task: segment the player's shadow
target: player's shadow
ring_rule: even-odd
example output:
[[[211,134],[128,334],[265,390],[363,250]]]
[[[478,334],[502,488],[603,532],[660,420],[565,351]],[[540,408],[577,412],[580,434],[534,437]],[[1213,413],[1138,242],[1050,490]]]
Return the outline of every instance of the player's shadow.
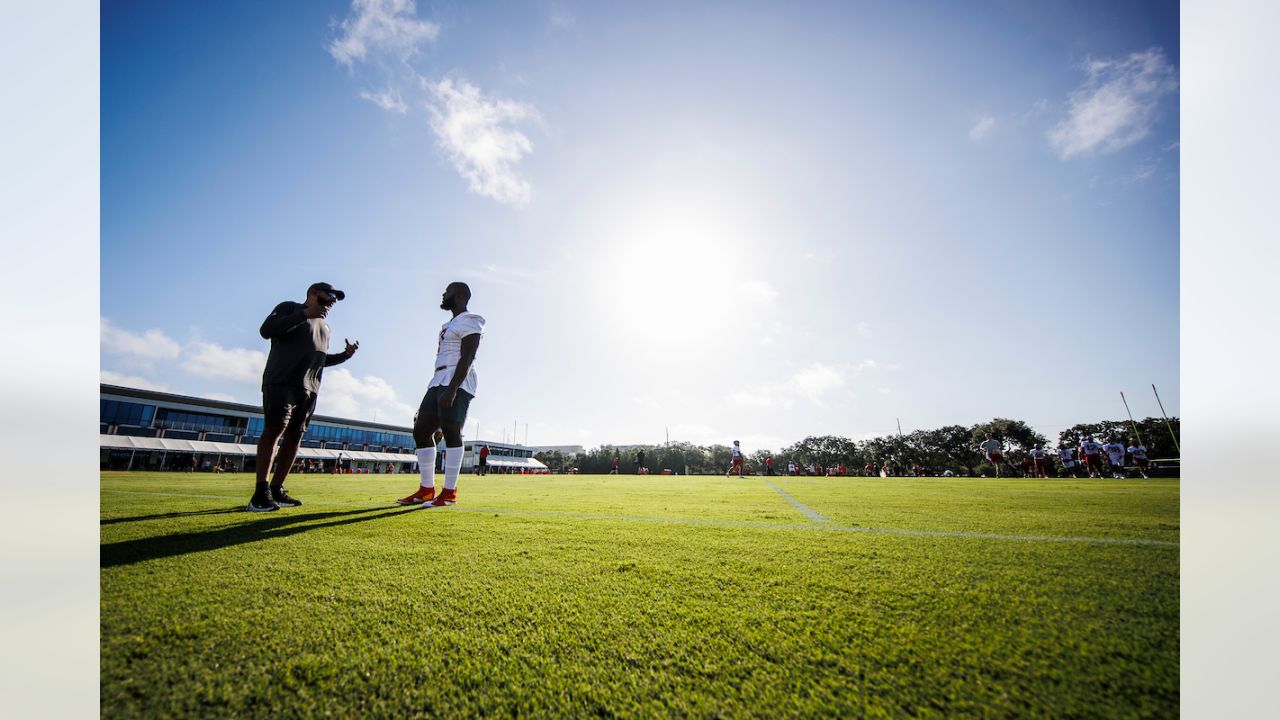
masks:
[[[100,525],[108,525],[120,523],[151,520],[170,519],[174,518],[235,513],[244,512],[244,505],[238,505],[234,507],[193,511],[186,511],[124,517],[108,518],[100,520]]]
[[[359,510],[297,514],[277,512],[268,517],[258,517],[243,523],[211,530],[172,534],[123,541],[100,545],[100,568],[108,568],[152,560],[220,549],[237,545],[288,536],[312,530],[368,521],[414,511],[419,508],[378,507]]]

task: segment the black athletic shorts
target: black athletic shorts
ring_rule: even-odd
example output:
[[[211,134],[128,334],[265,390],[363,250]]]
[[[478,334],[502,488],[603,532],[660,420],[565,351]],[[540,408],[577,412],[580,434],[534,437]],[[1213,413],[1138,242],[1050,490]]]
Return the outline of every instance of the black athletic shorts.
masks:
[[[316,407],[317,395],[300,386],[293,385],[273,384],[265,387],[263,391],[263,401],[265,425],[269,427],[283,427],[287,429],[297,429],[301,432],[305,432]]]
[[[468,408],[473,396],[460,388],[458,389],[454,402],[450,408],[440,408],[439,403],[441,398],[447,388],[446,386],[432,386],[426,393],[421,403],[417,416],[421,419],[431,416],[437,416],[443,421],[465,423]]]

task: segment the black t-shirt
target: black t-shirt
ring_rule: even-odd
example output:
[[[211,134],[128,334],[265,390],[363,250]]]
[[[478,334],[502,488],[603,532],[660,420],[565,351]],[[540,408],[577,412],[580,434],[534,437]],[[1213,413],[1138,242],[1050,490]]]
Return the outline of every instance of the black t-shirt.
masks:
[[[271,347],[263,375],[263,389],[270,385],[285,385],[300,386],[311,392],[318,392],[321,382],[323,368],[344,362],[347,358],[346,352],[327,354],[330,332],[327,322],[321,318],[310,319],[305,316],[303,304],[286,301],[278,304],[261,326],[260,333],[263,338],[271,340]]]

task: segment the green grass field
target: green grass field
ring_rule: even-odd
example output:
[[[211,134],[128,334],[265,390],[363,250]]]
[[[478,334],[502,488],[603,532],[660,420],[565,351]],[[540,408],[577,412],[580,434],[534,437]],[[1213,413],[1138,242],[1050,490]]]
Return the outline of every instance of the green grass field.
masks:
[[[265,514],[241,513],[253,485],[250,476],[103,473],[101,484],[101,708],[103,716],[273,717],[1175,717],[1179,709],[1179,488],[1177,480],[1005,480],[921,478],[678,478],[654,476],[464,476],[459,506],[432,510],[404,509],[389,502],[416,487],[416,476],[298,476],[288,486],[306,505]]]

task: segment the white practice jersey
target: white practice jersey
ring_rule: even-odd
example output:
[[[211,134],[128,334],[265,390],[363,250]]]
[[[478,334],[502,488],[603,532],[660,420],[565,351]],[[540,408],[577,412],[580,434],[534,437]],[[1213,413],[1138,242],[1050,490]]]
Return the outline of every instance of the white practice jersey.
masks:
[[[1092,440],[1086,440],[1081,443],[1080,448],[1082,454],[1091,456],[1099,454],[1102,450],[1102,445]]]
[[[738,460],[742,458],[740,447],[736,445],[731,447],[732,458],[735,460]]]
[[[1002,443],[994,438],[980,443],[979,448],[989,454],[995,452],[1002,452]]]
[[[1145,447],[1146,446],[1138,445],[1129,447],[1128,451],[1135,460],[1143,460],[1147,458],[1147,451]]]
[[[1125,453],[1125,445],[1118,443],[1109,443],[1103,446],[1103,449],[1107,454],[1111,464],[1123,464]]]
[[[1044,450],[1039,448],[1033,448],[1029,453],[1032,458],[1037,460],[1041,460],[1045,458],[1046,454]]]
[[[1074,454],[1070,448],[1062,448],[1058,450],[1058,457],[1063,463],[1074,462]]]
[[[460,314],[442,326],[439,336],[438,349],[434,367],[435,371],[429,387],[446,386],[452,381],[455,370],[462,356],[462,339],[470,335],[477,334],[483,335],[485,320],[482,316],[470,312]],[[459,388],[472,396],[476,394],[477,379],[474,361]]]

